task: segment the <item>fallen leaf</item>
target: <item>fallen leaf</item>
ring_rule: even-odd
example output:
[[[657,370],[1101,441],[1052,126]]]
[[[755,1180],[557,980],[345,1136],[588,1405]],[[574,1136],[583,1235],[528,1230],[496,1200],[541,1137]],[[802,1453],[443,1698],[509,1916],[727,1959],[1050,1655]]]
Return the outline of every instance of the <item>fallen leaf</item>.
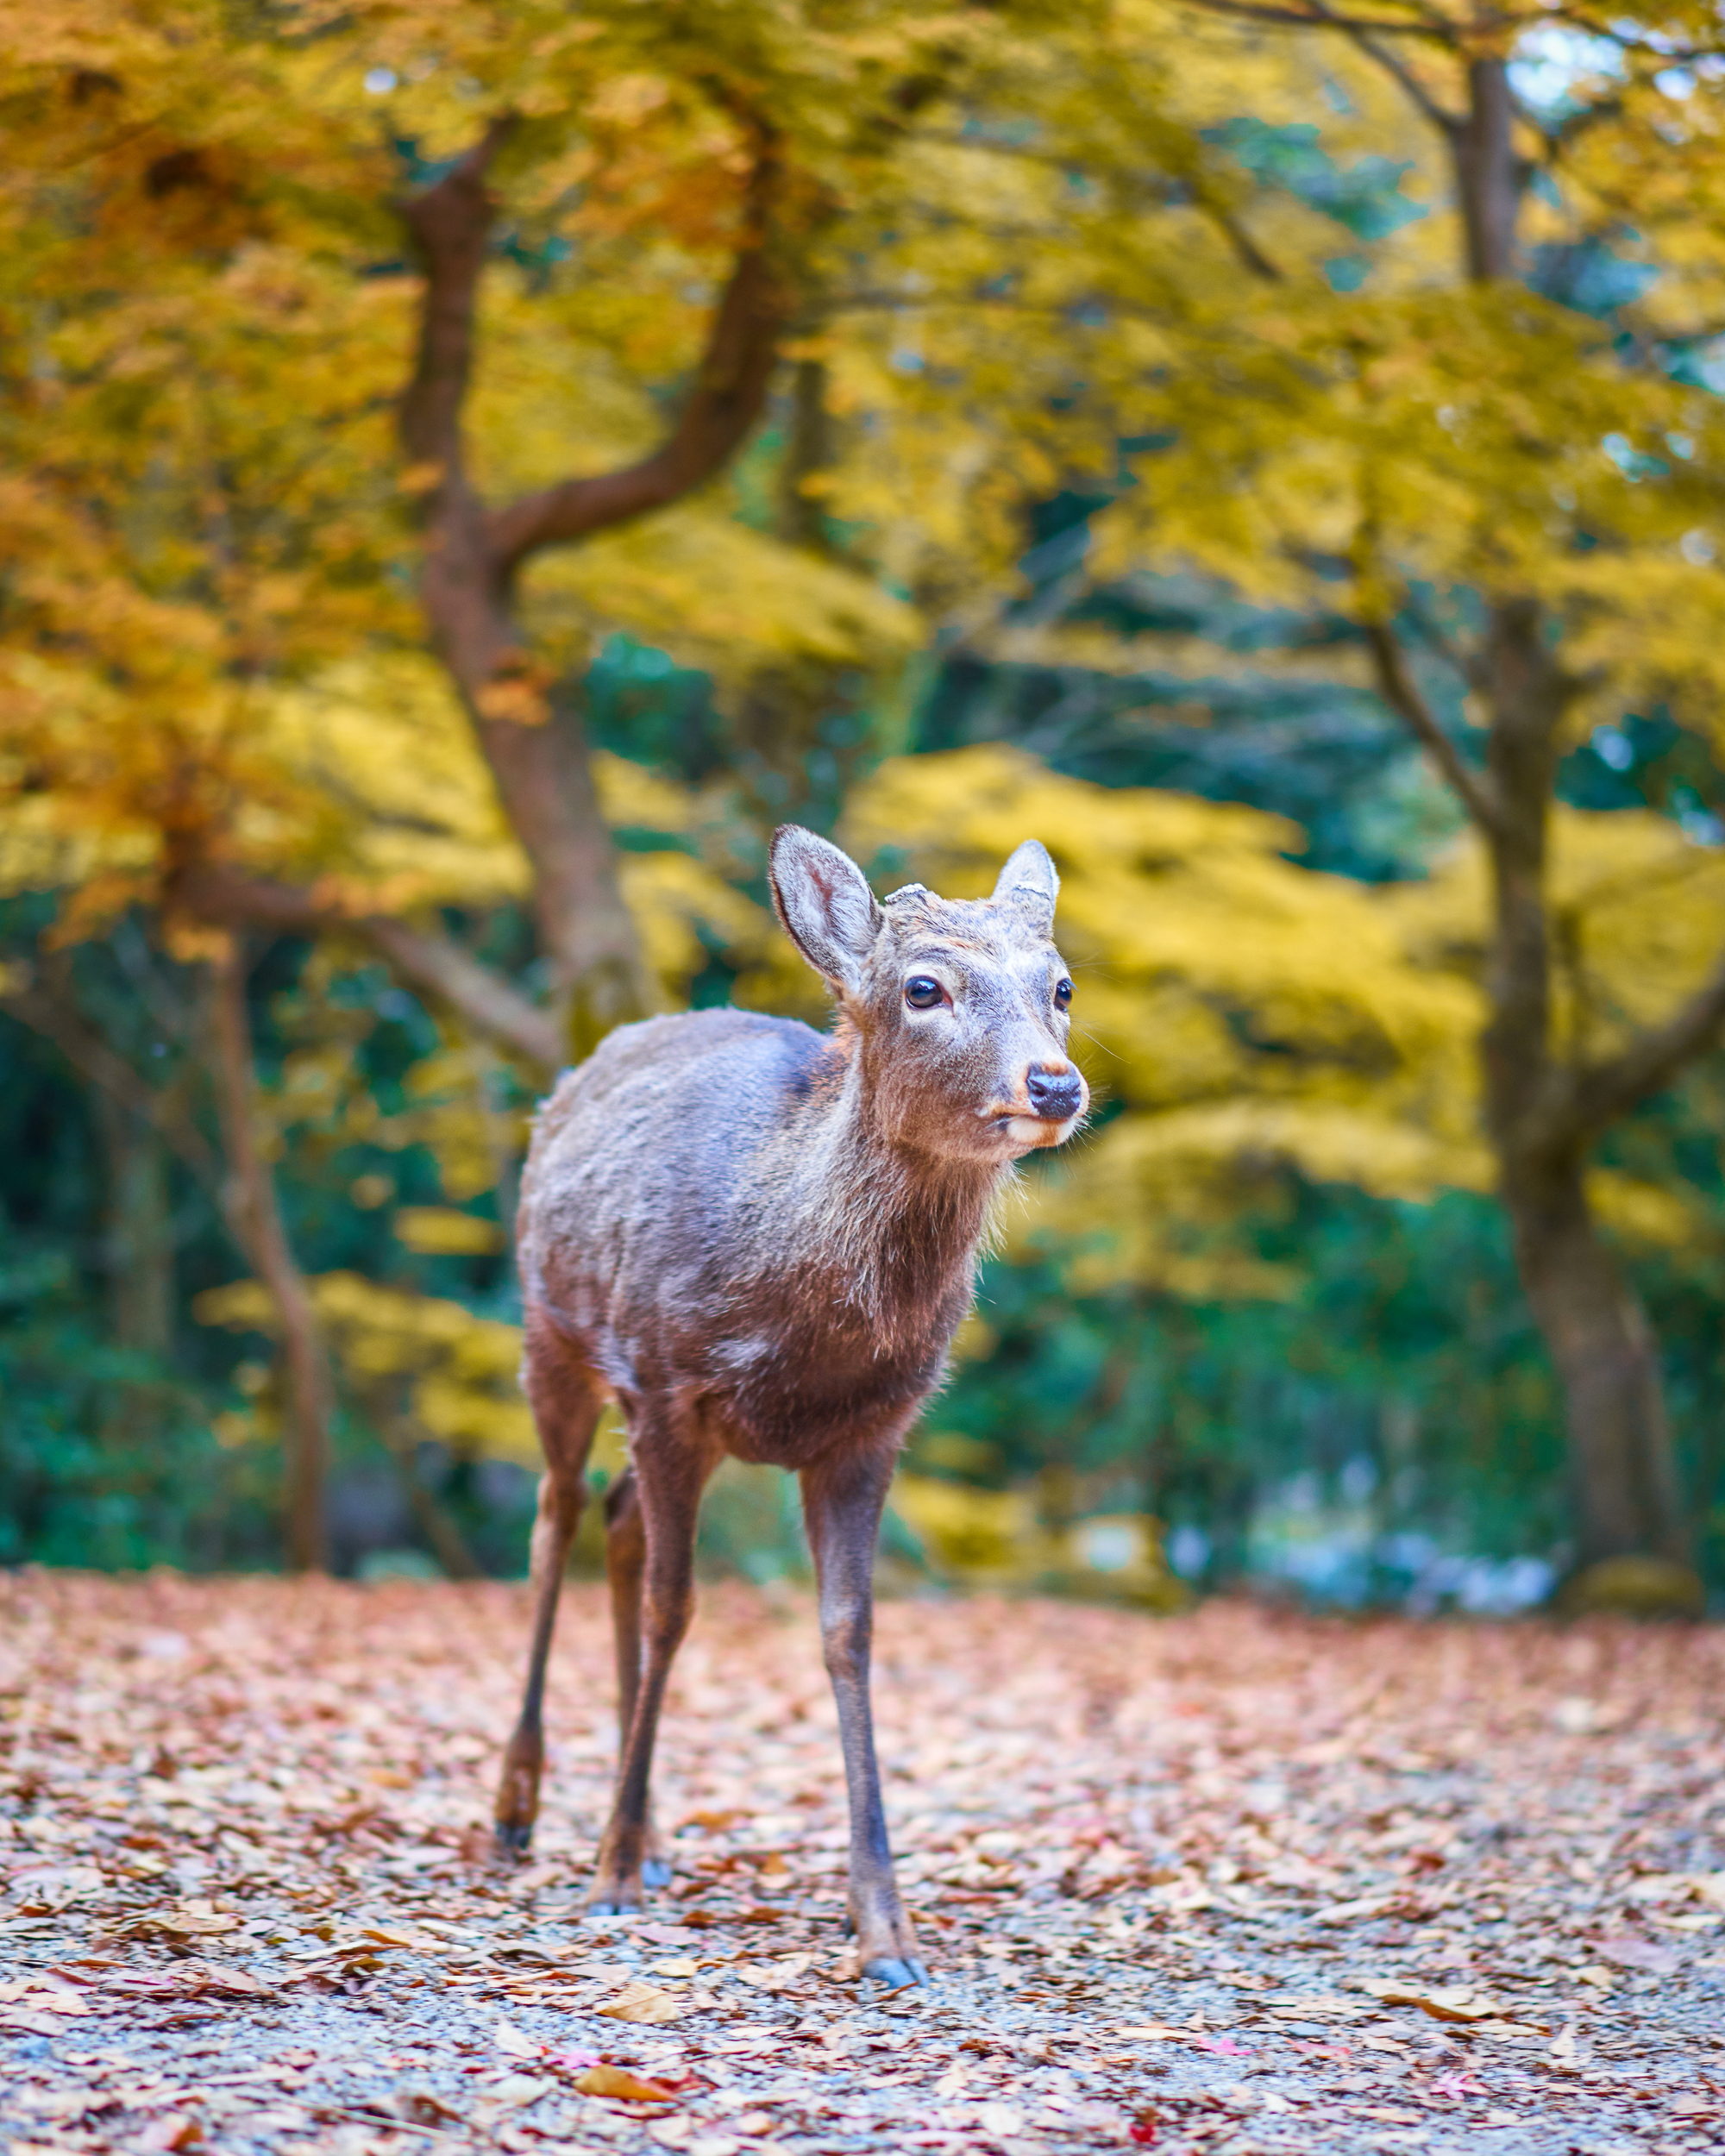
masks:
[[[640,1978],[630,1984],[615,1999],[597,2009],[601,2015],[634,2023],[656,2024],[667,2023],[680,2019],[686,2009],[668,1992]]]
[[[1404,1980],[1361,1980],[1357,1987],[1384,2004],[1414,2006],[1433,2018],[1448,2022],[1469,2023],[1502,2017],[1505,2012],[1501,2002],[1491,2000],[1469,1986],[1433,1987],[1408,1984]]]
[[[1401,1897],[1397,1896],[1379,1896],[1364,1897],[1328,1905],[1313,1912],[1312,1921],[1328,1927],[1336,1927],[1383,1915],[1395,1908]]]
[[[1679,1965],[1679,1956],[1674,1948],[1659,1945],[1630,1934],[1612,1935],[1598,1941],[1595,1949],[1601,1959],[1620,1968],[1627,1968],[1662,1975],[1670,1973]]]
[[[598,2055],[593,2052],[577,2048],[549,2047],[543,2053],[542,2064],[555,2071],[571,2075],[576,2075],[598,2064]]]
[[[117,1936],[135,1938],[159,1935],[171,1940],[212,1937],[228,1934],[240,1928],[241,1919],[235,1915],[220,1912],[205,1902],[191,1902],[175,1908],[145,1913],[119,1926]]]
[[[172,2113],[148,2122],[129,2146],[143,2156],[170,2156],[170,2153],[184,2151],[198,2147],[204,2137],[201,2121],[191,2113]]]
[[[539,2059],[544,2047],[526,2035],[506,2020],[501,2020],[493,2031],[493,2043],[507,2055],[517,2058]]]
[[[267,1997],[272,1995],[272,1987],[250,1971],[238,1967],[202,1964],[196,1966],[195,1980],[198,1987],[235,1997]]]
[[[510,2074],[489,2090],[492,2101],[508,2109],[524,2109],[554,2091],[558,2084],[553,2080],[539,2075]]]
[[[66,2027],[66,2021],[45,2011],[22,2006],[0,2007],[0,2029],[20,2034],[49,2037],[56,2037],[64,2034]]]
[[[410,2123],[432,2127],[459,2122],[461,2115],[432,2090],[421,2084],[410,2082],[398,2084],[392,2099],[393,2106],[398,2115]]]
[[[614,2101],[669,2103],[679,2101],[680,2091],[669,2084],[637,2074],[625,2067],[601,2062],[588,2068],[575,2080],[574,2086],[580,2093]]]

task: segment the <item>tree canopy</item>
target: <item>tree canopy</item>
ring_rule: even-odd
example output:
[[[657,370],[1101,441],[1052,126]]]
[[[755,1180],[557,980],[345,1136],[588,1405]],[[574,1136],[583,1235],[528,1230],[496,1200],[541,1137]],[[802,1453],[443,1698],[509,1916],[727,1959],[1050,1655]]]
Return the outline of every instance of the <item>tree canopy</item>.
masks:
[[[1029,831],[1055,851],[1102,1124],[1068,1171],[1037,1180],[1001,1278],[1050,1283],[1100,1341],[1097,1411],[1163,1512],[1175,1331],[1156,1378],[1125,1379],[1133,1332],[1312,1295],[1327,1231],[1287,1232],[1303,1209],[1505,1205],[1521,1291],[1565,1398],[1581,1564],[1663,1564],[1667,1600],[1686,1601],[1720,1452],[1683,1405],[1675,1449],[1647,1297],[1704,1307],[1719,1219],[1708,1088],[1725,1003],[1716,608],[1722,523],[1720,64],[1711,16],[1681,6],[1595,22],[1571,9],[1146,0],[1100,5],[676,9],[150,8],[109,0],[9,19],[0,72],[14,154],[0,186],[0,879],[9,906],[3,1006],[103,1123],[110,1247],[124,1247],[122,1159],[157,1153],[156,1234],[175,1178],[205,1194],[210,1238],[145,1344],[221,1387],[233,1367],[186,1319],[276,1332],[285,1372],[214,1408],[233,1443],[318,1451],[335,1424],[520,1455],[520,1413],[498,1381],[510,1293],[499,1250],[527,1102],[552,1069],[630,1016],[724,997],[818,1015],[765,908],[763,841],[785,815],[837,830],[875,870],[969,891]],[[322,1552],[310,1470],[297,1551]],[[392,1150],[423,1160],[411,1193],[385,1170]]]

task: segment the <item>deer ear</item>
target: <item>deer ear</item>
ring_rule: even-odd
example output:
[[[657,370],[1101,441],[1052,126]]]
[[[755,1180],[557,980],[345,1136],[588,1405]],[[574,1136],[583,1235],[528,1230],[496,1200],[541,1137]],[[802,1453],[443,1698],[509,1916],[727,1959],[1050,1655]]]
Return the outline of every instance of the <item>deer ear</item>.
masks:
[[[853,991],[861,987],[862,970],[882,923],[882,913],[858,867],[841,850],[805,828],[786,824],[775,832],[770,850],[769,881],[777,917],[803,956],[818,972],[841,987]]]
[[[1051,935],[1059,880],[1052,861],[1045,848],[1038,840],[1026,840],[1017,848],[1004,866],[993,894],[993,903],[1018,912],[1039,934]]]

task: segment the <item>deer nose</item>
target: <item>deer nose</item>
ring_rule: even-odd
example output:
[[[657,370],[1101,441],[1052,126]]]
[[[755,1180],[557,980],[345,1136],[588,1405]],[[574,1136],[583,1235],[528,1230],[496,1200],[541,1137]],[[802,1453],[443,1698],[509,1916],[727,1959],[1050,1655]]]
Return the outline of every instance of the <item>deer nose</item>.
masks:
[[[1076,1071],[1070,1067],[1057,1071],[1038,1069],[1031,1070],[1026,1078],[1026,1089],[1033,1112],[1039,1117],[1052,1121],[1064,1120],[1078,1112],[1082,1099],[1082,1083]]]

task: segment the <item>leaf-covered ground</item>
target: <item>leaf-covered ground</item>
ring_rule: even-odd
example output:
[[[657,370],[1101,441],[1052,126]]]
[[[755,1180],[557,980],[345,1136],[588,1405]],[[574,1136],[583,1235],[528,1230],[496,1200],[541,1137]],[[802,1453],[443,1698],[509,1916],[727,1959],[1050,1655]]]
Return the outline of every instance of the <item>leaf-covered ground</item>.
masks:
[[[937,1978],[926,1994],[879,1996],[860,1985],[840,1928],[844,1829],[833,1720],[805,1599],[711,1589],[680,1664],[662,1752],[661,1816],[674,1831],[679,1877],[642,1918],[583,1922],[578,1898],[604,1805],[614,1733],[601,1592],[570,1590],[555,1659],[549,1797],[531,1862],[494,1868],[485,1821],[524,1638],[525,1598],[514,1588],[106,1579],[36,1573],[0,1581],[0,2128],[13,2153],[201,2150],[360,2156],[590,2147],[706,2156],[849,2150],[1036,2151],[1702,2150],[1725,2134],[1725,1631],[1320,1621],[1220,1603],[1174,1620],[1052,1603],[897,1601],[881,1610],[877,1697],[900,1869]]]

